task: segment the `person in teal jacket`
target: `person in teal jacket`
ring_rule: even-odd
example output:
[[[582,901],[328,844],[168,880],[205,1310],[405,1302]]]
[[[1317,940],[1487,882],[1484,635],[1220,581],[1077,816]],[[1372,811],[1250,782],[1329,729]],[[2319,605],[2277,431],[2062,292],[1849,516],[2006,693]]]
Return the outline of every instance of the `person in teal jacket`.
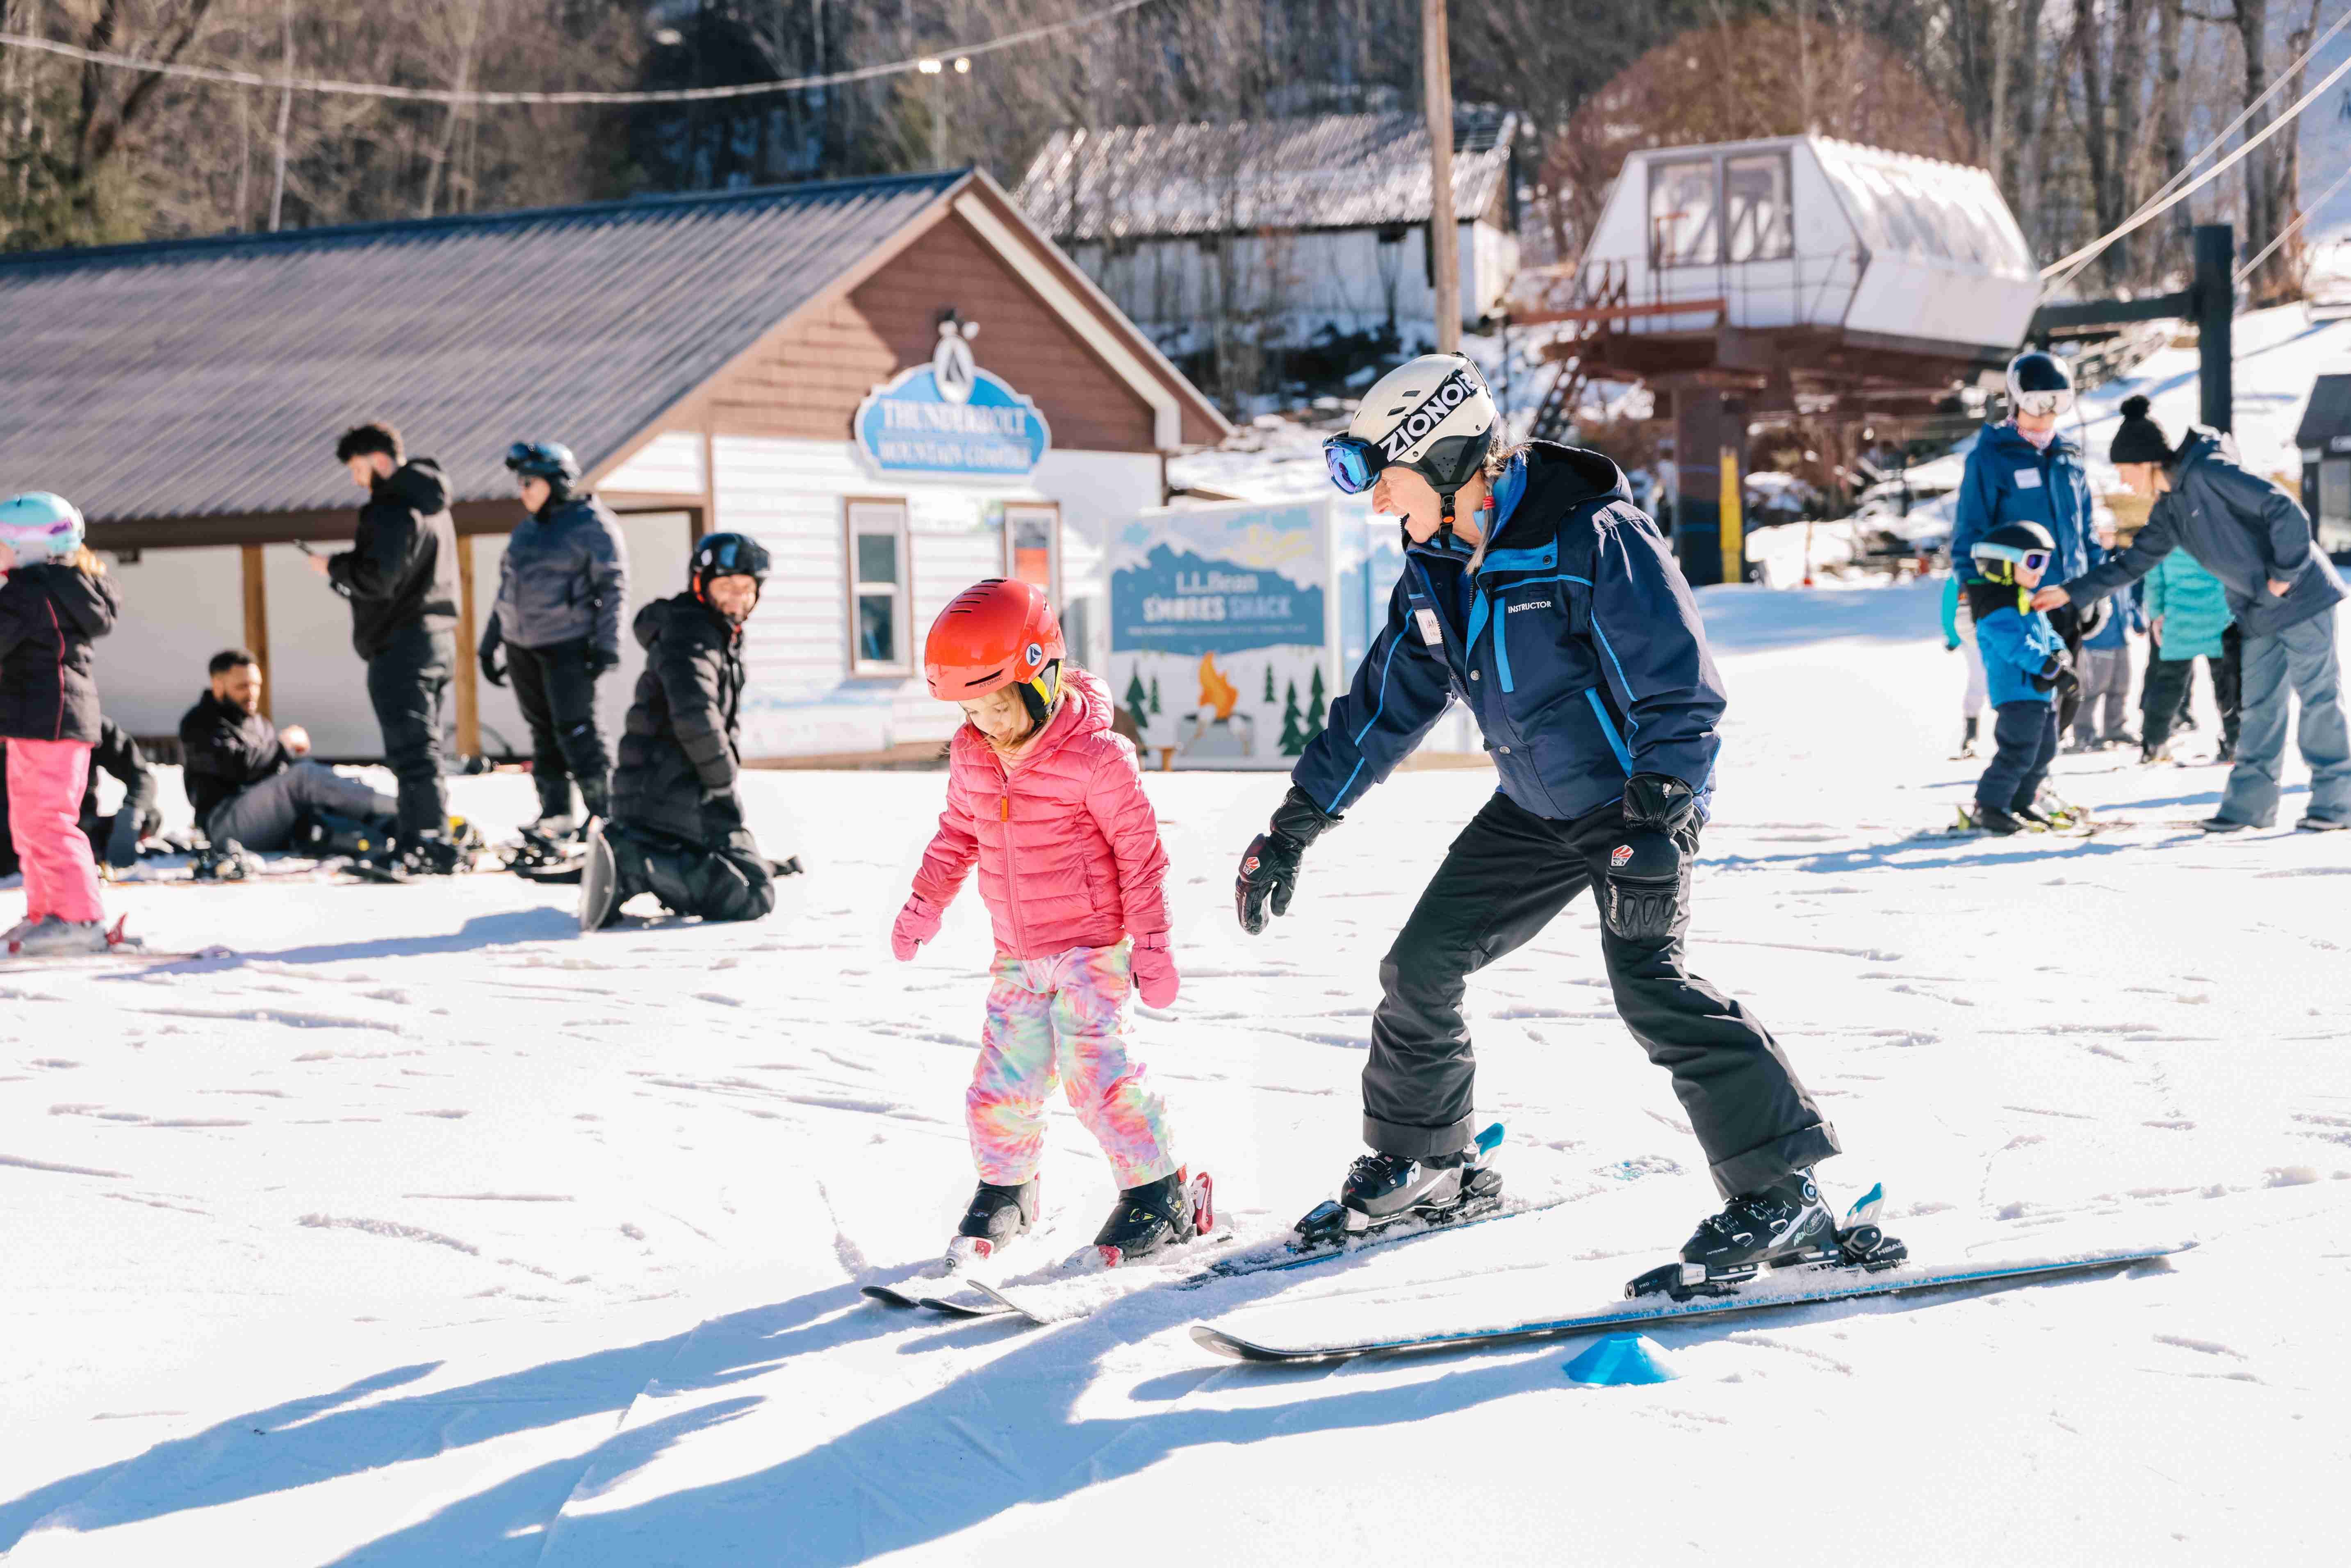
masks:
[[[1941,623],[1948,651],[1963,652],[1969,675],[1962,700],[1963,737],[1958,758],[1975,757],[1980,715],[1988,695],[1985,667],[1975,641],[1972,617],[1968,614],[1961,589],[1962,573],[1956,567],[1947,580],[1941,605]]]
[[[2223,721],[2222,758],[2233,753],[2238,719],[2233,702],[2223,701],[2225,636],[2233,618],[2223,584],[2183,549],[2174,549],[2143,579],[2145,607],[2158,652],[2149,667],[2143,702],[2144,719],[2142,761],[2154,762],[2162,757],[2173,726],[2188,697],[2196,658],[2205,658]]]

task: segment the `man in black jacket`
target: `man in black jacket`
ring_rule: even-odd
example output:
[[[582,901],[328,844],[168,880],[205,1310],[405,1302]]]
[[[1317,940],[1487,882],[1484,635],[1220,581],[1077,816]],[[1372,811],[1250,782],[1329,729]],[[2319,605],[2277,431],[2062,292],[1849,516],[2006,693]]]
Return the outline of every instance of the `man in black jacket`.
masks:
[[[155,777],[136,742],[111,719],[101,719],[101,737],[92,749],[89,779],[79,810],[78,825],[93,846],[101,846],[104,861],[119,869],[138,863],[140,841],[162,829]],[[0,876],[14,875],[21,870],[8,826],[8,810],[5,790],[0,790]],[[99,772],[110,773],[125,786],[125,798],[116,812],[109,816],[99,810]],[[5,744],[0,741],[0,758],[5,758]]]
[[[695,547],[689,591],[644,605],[632,626],[648,656],[626,722],[613,785],[611,822],[591,830],[580,911],[583,931],[611,925],[622,904],[638,893],[652,892],[671,912],[714,920],[759,919],[775,907],[774,869],[746,828],[737,787],[738,709],[746,675],[741,655],[742,626],[756,605],[769,563],[764,549],[745,535],[724,533],[705,537]]]
[[[370,498],[360,509],[352,549],[312,561],[352,606],[354,647],[368,665],[368,691],[382,733],[386,763],[399,780],[398,836],[410,871],[442,873],[455,869],[456,849],[447,837],[446,796],[441,775],[441,715],[454,659],[458,596],[457,547],[446,480],[432,459],[405,460],[402,437],[390,424],[373,421],[345,432],[335,453]]]
[[[515,443],[505,458],[530,515],[511,535],[501,562],[499,589],[477,650],[483,677],[496,686],[511,683],[533,740],[533,773],[540,805],[536,830],[554,836],[571,833],[571,784],[576,779],[584,812],[592,819],[609,817],[610,760],[596,712],[596,683],[620,664],[620,624],[627,599],[628,561],[617,520],[593,496],[573,493],[581,472],[570,450],[557,443]]]
[[[260,711],[264,677],[254,653],[239,648],[217,653],[209,663],[209,689],[180,720],[184,786],[198,825],[216,847],[234,841],[248,850],[262,852],[288,849],[305,811],[331,812],[359,820],[392,818],[399,802],[307,758],[309,738],[298,725],[282,733]]]

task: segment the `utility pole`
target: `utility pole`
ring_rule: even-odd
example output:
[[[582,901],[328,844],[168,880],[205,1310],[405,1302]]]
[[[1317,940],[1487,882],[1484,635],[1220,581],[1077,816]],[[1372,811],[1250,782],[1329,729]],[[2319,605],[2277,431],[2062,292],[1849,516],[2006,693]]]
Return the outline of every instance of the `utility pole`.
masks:
[[[1422,0],[1426,113],[1431,149],[1431,202],[1428,240],[1434,287],[1437,342],[1439,352],[1458,352],[1462,315],[1458,262],[1458,234],[1454,208],[1452,172],[1453,118],[1447,0]]]

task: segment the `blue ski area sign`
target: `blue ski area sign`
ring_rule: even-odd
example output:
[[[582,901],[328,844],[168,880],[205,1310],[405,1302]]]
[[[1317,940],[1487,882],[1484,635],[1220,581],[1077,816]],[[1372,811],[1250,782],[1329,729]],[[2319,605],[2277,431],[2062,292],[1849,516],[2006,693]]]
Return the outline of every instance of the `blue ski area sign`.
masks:
[[[1031,473],[1051,444],[1050,428],[1039,409],[1001,378],[975,365],[969,340],[977,327],[952,319],[940,323],[940,340],[930,363],[905,371],[870,392],[853,417],[854,440],[872,464],[883,472],[1019,477]]]

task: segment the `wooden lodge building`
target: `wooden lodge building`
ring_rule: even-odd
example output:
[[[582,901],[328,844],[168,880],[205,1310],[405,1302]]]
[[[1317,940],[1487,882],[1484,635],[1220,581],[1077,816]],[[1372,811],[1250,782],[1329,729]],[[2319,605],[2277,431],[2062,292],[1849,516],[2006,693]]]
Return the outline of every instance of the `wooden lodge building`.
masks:
[[[1165,455],[1228,433],[1217,412],[982,172],[966,172],[0,257],[8,371],[0,381],[0,493],[51,489],[81,506],[125,595],[123,622],[96,651],[106,710],[136,736],[172,736],[216,649],[244,643],[264,655],[273,716],[307,725],[320,756],[362,760],[381,754],[345,604],[302,560],[301,548],[349,539],[360,498],[331,453],[339,432],[369,417],[392,421],[413,455],[437,458],[455,491],[465,606],[452,706],[459,753],[527,754],[528,743],[510,693],[478,683],[471,648],[495,591],[505,537],[522,514],[502,456],[513,440],[560,440],[580,456],[590,488],[622,516],[632,560],[631,607],[682,589],[693,538],[723,528],[759,538],[776,567],[748,634],[743,750],[754,761],[867,758],[931,751],[955,722],[920,682],[920,639],[937,609],[971,580],[1008,572],[1049,585],[1082,664],[1107,652],[1102,549],[1112,526],[1165,500]],[[626,637],[623,671],[602,686],[615,727],[643,653]]]

